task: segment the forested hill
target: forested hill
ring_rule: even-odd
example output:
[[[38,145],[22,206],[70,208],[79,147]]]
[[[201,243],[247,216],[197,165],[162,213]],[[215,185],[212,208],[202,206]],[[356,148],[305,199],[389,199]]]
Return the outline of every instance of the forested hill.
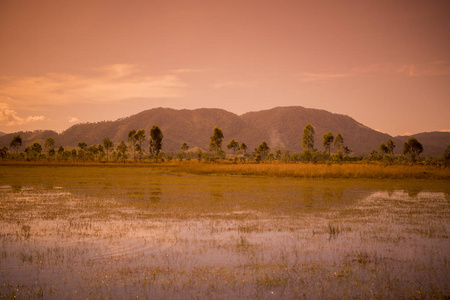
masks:
[[[425,155],[436,156],[442,156],[447,146],[450,145],[450,132],[423,132],[425,133],[420,133],[409,136],[396,136],[396,138],[400,140],[402,144],[407,141],[410,137],[414,137],[420,142],[421,142],[424,147],[424,151]]]
[[[315,129],[315,147],[322,151],[322,136],[329,131],[335,136],[338,132],[343,136],[345,145],[351,149],[356,154],[368,154],[373,149],[378,150],[381,143],[386,143],[389,138],[393,139],[396,145],[395,153],[401,153],[404,141],[410,137],[399,136],[395,138],[367,127],[348,116],[336,114],[321,110],[298,107],[278,107],[273,109],[254,112],[250,112],[240,116],[221,109],[178,110],[166,108],[157,108],[144,111],[135,115],[113,121],[78,124],[71,127],[60,134],[53,131],[44,131],[24,132],[20,133],[24,141],[24,147],[36,141],[43,143],[47,137],[54,137],[57,146],[74,147],[81,141],[85,142],[89,145],[101,143],[104,137],[109,137],[117,145],[122,140],[127,142],[128,132],[133,129],[146,129],[147,144],[150,130],[153,125],[158,125],[164,134],[163,145],[163,152],[179,152],[181,145],[184,141],[191,147],[199,147],[205,150],[209,149],[209,139],[213,132],[213,127],[217,126],[222,129],[225,137],[222,147],[226,151],[226,146],[231,139],[246,143],[250,151],[256,148],[263,140],[267,142],[272,151],[277,147],[284,151],[298,152],[302,151],[301,142],[303,129],[307,123],[311,123]],[[442,156],[446,146],[450,143],[450,133],[443,133],[438,132],[414,135],[424,146],[424,155]],[[0,146],[8,146],[14,134],[8,134],[0,138]]]

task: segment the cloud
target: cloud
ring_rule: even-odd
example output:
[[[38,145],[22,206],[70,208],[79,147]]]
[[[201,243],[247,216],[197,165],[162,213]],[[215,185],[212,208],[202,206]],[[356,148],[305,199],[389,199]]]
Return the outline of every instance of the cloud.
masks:
[[[361,66],[350,69],[346,72],[338,73],[324,73],[306,72],[299,74],[294,75],[295,77],[300,78],[300,80],[305,82],[333,80],[338,79],[358,76],[383,72],[388,73],[392,71],[392,66],[377,64],[372,64],[370,65]]]
[[[440,132],[449,132],[450,134],[450,129],[444,129],[440,130]]]
[[[391,64],[375,64],[357,67],[351,69],[346,72],[338,73],[324,73],[306,72],[294,75],[296,77],[305,82],[321,81],[334,80],[344,78],[370,75],[374,74],[377,75],[390,76],[398,74],[402,74],[411,77],[440,76],[450,75],[450,64],[445,61],[437,61],[423,64],[409,64],[400,66]]]
[[[79,119],[75,117],[69,117],[69,121],[67,122],[71,123],[75,123],[79,122]]]
[[[300,77],[301,81],[308,82],[314,81],[318,81],[334,79],[343,78],[353,76],[353,73],[340,73],[336,74],[330,73],[303,73],[299,75],[296,76]]]
[[[46,105],[80,103],[105,102],[111,102],[125,100],[133,98],[167,98],[180,97],[182,94],[182,88],[187,85],[175,75],[168,75],[152,76],[142,75],[139,69],[135,65],[121,64],[115,64],[92,70],[93,74],[82,76],[64,73],[49,73],[44,76],[19,78],[13,77],[0,77],[0,96],[9,97],[16,107],[24,108],[35,104]]]
[[[171,70],[168,72],[177,74],[192,73],[198,73],[206,71],[202,69],[196,69],[184,68],[180,68],[182,69],[177,69]]]
[[[25,118],[22,118],[18,116],[16,111],[12,109],[11,109],[9,105],[5,103],[0,103],[0,124],[3,124],[7,126],[12,126],[21,125],[32,122],[41,121],[47,119],[43,116],[29,116]]]
[[[216,83],[212,85],[213,88],[218,89],[232,87],[251,87],[255,85],[257,83],[253,82],[241,82],[230,81],[226,82],[222,82]]]
[[[401,66],[397,69],[397,73],[403,74],[409,77],[424,77],[439,76],[443,76],[450,75],[450,64],[445,61],[437,61],[423,64],[410,64]]]

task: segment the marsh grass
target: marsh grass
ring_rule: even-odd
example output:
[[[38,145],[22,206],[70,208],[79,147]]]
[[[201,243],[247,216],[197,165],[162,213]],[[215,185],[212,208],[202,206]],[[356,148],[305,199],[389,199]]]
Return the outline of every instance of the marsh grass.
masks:
[[[181,163],[176,161],[155,163],[101,163],[91,162],[87,163],[47,162],[28,162],[0,161],[0,166],[43,167],[75,167],[99,169],[104,168],[126,168],[130,170],[143,168],[152,170],[161,174],[166,173],[176,174],[185,173],[204,175],[208,174],[225,175],[263,176],[276,177],[317,178],[356,178],[381,179],[450,179],[450,168],[439,168],[416,164],[414,165],[385,165],[381,163],[366,163],[362,162],[354,163],[337,164],[291,163],[272,162],[260,163],[231,163],[227,162],[217,163],[204,163],[193,160]]]
[[[385,166],[377,164],[346,164],[340,165],[336,164],[332,165],[304,163],[290,164],[275,163],[259,164],[205,164],[192,163],[176,165],[175,170],[195,174],[223,174],[253,176],[287,177],[306,178],[357,178],[380,179],[450,179],[450,169],[431,169],[428,167],[419,165],[409,166],[394,165],[390,166]]]
[[[332,238],[336,237],[340,234],[344,232],[352,232],[351,227],[346,227],[342,225],[336,224],[328,223],[327,230],[328,228],[329,237]]]

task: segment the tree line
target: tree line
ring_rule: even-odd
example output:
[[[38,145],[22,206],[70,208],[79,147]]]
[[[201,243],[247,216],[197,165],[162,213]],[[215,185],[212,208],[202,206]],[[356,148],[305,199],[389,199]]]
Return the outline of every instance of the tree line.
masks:
[[[277,161],[286,162],[341,163],[347,161],[354,161],[381,162],[387,164],[421,163],[431,165],[442,165],[446,167],[450,166],[450,144],[446,149],[442,158],[421,158],[420,155],[423,151],[423,146],[416,138],[412,137],[403,144],[403,155],[394,155],[395,143],[390,139],[385,143],[381,143],[378,150],[373,149],[368,155],[358,156],[352,156],[352,150],[345,145],[343,136],[338,132],[335,137],[331,131],[323,135],[322,144],[325,151],[320,151],[315,148],[315,129],[309,122],[303,129],[302,138],[302,151],[292,154],[288,151],[283,151],[277,147],[272,152],[267,142],[263,140],[253,151],[249,151],[247,145],[234,139],[230,140],[225,147],[233,153],[228,155],[222,148],[224,136],[222,129],[214,126],[209,145],[209,153],[198,148],[195,152],[189,150],[189,144],[183,142],[178,153],[162,153],[163,140],[164,136],[161,129],[155,124],[151,129],[147,148],[146,143],[146,131],[142,129],[129,131],[127,143],[122,140],[116,147],[110,137],[105,137],[101,144],[88,146],[85,142],[78,142],[78,149],[65,149],[62,145],[56,148],[54,139],[50,137],[46,139],[43,146],[36,141],[22,152],[21,150],[23,142],[19,134],[14,136],[10,143],[10,148],[4,147],[0,150],[1,159],[27,160],[31,161],[46,160],[86,162],[96,161],[107,162],[113,161],[118,162],[155,160],[155,162],[176,159],[180,161],[196,159],[200,161],[215,162],[226,160],[234,162],[242,162],[253,161],[259,163]]]

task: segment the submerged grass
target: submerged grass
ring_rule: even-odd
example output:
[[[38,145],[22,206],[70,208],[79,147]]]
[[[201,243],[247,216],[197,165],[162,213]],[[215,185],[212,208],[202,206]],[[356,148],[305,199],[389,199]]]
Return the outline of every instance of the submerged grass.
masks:
[[[318,172],[323,168],[339,173],[339,169],[323,165],[239,164],[166,163],[162,164],[106,164],[102,166],[0,166],[0,298],[97,298],[144,298],[167,299],[212,298],[216,299],[321,298],[329,299],[348,298],[424,298],[447,299],[450,295],[448,276],[450,272],[448,252],[450,187],[445,180],[402,179],[396,180],[356,179],[291,176],[288,172]],[[343,171],[358,165],[342,165]],[[238,177],[240,168],[249,172]]]

